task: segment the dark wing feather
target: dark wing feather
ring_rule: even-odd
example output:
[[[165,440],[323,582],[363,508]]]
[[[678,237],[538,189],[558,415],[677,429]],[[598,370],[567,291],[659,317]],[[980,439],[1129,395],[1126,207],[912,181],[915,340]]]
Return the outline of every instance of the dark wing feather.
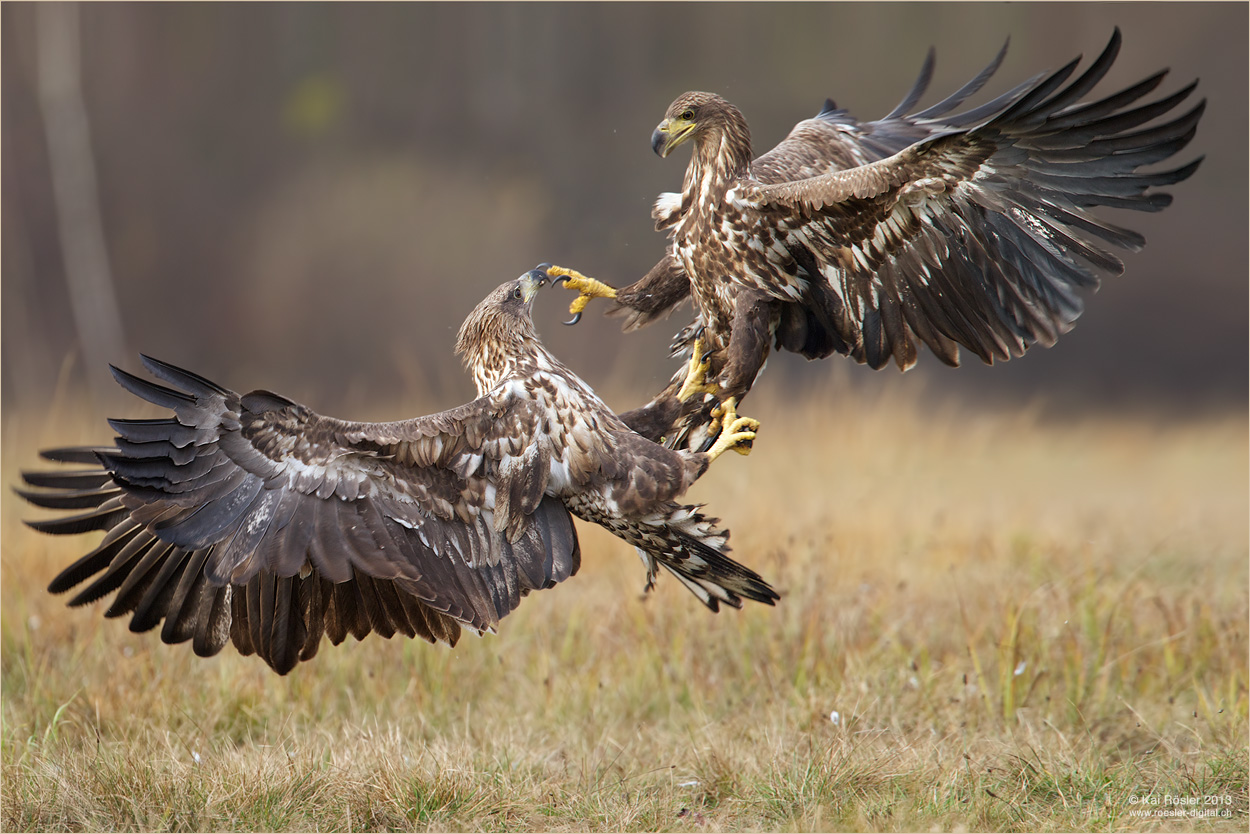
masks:
[[[983,105],[960,114],[947,115],[982,88],[1000,66],[1006,54],[1008,44],[1004,43],[998,54],[980,73],[948,97],[919,113],[907,113],[920,100],[932,76],[935,54],[930,50],[915,84],[896,108],[884,118],[863,123],[829,100],[815,117],[801,121],[781,143],[751,163],[752,176],[761,183],[774,184],[809,178],[881,160],[934,135],[980,121],[997,113],[1024,94],[1038,79],[1027,82]]]
[[[879,368],[892,357],[903,369],[915,362],[915,337],[948,364],[958,364],[957,345],[970,349],[987,363],[1021,354],[1033,342],[1049,344],[1070,327],[1083,308],[1079,289],[1096,288],[1101,276],[1123,271],[1114,249],[1136,251],[1145,241],[1139,234],[1098,219],[1087,210],[1100,205],[1154,212],[1168,203],[1170,196],[1150,190],[1186,179],[1201,161],[1157,173],[1138,170],[1175,155],[1193,139],[1204,102],[1161,125],[1135,130],[1174,109],[1193,89],[1193,85],[1156,102],[1135,106],[1164,77],[1161,73],[1104,99],[1085,104],[1077,103],[1106,74],[1119,48],[1119,31],[1086,72],[1064,86],[1076,67],[1075,61],[1040,81],[982,124],[933,136],[881,160],[796,181],[748,184],[738,191],[738,206],[779,231],[772,258],[797,260],[851,315],[838,319],[838,335],[854,358]]]
[[[455,643],[462,624],[479,631],[492,629],[530,591],[552,586],[576,572],[581,556],[569,513],[558,500],[544,496],[551,452],[533,434],[542,421],[532,402],[501,392],[437,415],[390,423],[353,423],[326,418],[271,392],[238,395],[190,372],[144,356],[144,365],[163,385],[114,369],[120,385],[144,399],[173,410],[173,418],[110,421],[119,436],[113,447],[50,450],[45,458],[97,468],[23,474],[31,488],[18,491],[34,504],[75,514],[29,524],[48,533],[106,530],[102,545],[63,571],[49,586],[56,593],[87,583],[70,604],[84,604],[116,591],[108,616],[131,615],[131,629],[147,630],[162,622],[165,642],[192,641],[197,654],[214,654],[230,639],[242,653],[257,653],[282,674],[315,654],[323,633],[337,644],[347,635],[402,634]]]
[[[1000,65],[1007,49],[1006,43],[993,62],[958,91],[920,114],[905,114],[922,96],[932,75],[934,56],[930,50],[916,84],[896,109],[884,118],[863,124],[828,100],[817,116],[799,122],[785,139],[751,164],[751,173],[756,182],[774,184],[810,178],[883,159],[940,131],[947,131],[954,125],[966,123],[972,117],[965,113],[939,121],[936,117],[948,113],[981,88]],[[690,279],[680,262],[669,253],[643,278],[620,291],[608,314],[623,317],[622,330],[633,331],[671,313],[690,293]],[[690,209],[690,182],[685,182],[684,193],[666,193],[659,195],[652,212],[656,230],[672,230]],[[971,113],[996,112],[1024,91],[1024,84]]]
[[[643,278],[631,285],[620,290],[607,314],[623,317],[622,330],[626,332],[634,331],[670,313],[691,294],[690,279],[680,261],[670,253],[665,255]]]

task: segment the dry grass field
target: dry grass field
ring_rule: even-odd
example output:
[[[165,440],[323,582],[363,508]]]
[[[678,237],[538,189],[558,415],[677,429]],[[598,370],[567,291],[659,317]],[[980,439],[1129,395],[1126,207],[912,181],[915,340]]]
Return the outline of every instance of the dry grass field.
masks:
[[[582,524],[583,564],[578,577],[527,600],[491,637],[466,636],[457,649],[373,637],[331,648],[286,678],[229,650],[209,661],[103,618],[103,603],[73,611],[43,590],[50,578],[94,540],[37,536],[18,522],[40,513],[5,494],[2,561],[3,825],[4,830],[1099,830],[1247,830],[1248,449],[1245,419],[1042,419],[1031,413],[976,414],[887,396],[850,403],[827,391],[786,410],[775,392],[754,395],[744,411],[765,421],[751,458],[725,457],[693,491],[732,527],[735,556],[774,582],[782,602],[712,615],[667,575],[645,599],[641,563],[627,546]],[[97,418],[62,422],[5,414],[3,479],[12,485],[37,446],[100,441],[110,434]]]

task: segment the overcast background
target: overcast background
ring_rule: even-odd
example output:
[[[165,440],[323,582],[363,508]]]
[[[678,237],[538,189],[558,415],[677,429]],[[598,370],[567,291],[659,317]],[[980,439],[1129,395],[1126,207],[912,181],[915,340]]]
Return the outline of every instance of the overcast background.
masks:
[[[1208,108],[1196,139],[1176,163],[1207,155],[1196,176],[1170,189],[1176,202],[1161,214],[1115,217],[1147,235],[1146,251],[1125,256],[1127,275],[1106,283],[1071,334],[1006,365],[949,370],[924,353],[915,372],[867,371],[838,356],[815,364],[788,354],[771,359],[767,375],[789,386],[910,386],[933,397],[1002,404],[1039,401],[1062,411],[1133,409],[1169,413],[1245,407],[1247,392],[1247,7],[1244,3],[972,4],[89,4],[80,8],[81,79],[106,252],[124,326],[123,355],[83,356],[71,309],[50,166],[47,113],[40,106],[38,4],[3,3],[3,399],[5,407],[46,408],[59,374],[75,385],[109,361],[134,369],[138,350],[190,367],[237,390],[267,387],[344,417],[393,418],[398,401],[446,408],[472,397],[472,385],[451,353],[458,322],[488,290],[542,261],[559,262],[621,286],[641,276],[661,255],[666,239],[653,230],[648,210],[657,192],[679,188],[688,152],[661,161],[649,150],[649,135],[673,97],[689,88],[721,92],[744,111],[760,154],[830,97],[865,121],[886,114],[908,90],[930,45],[937,47],[937,71],[924,104],[939,100],[981,69],[1010,35],[1009,57],[978,101],[1080,54],[1093,58],[1118,24],[1125,35],[1120,58],[1098,91],[1111,93],[1165,66],[1164,95],[1199,77]],[[689,312],[627,337],[593,305],[578,328],[559,326],[571,293],[540,295],[537,318],[547,344],[597,387],[649,396],[672,371],[663,348]]]

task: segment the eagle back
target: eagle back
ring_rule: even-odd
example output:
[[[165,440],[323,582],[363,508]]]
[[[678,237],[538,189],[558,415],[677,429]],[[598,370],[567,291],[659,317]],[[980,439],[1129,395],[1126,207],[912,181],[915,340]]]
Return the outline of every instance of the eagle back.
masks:
[[[533,400],[544,417],[537,435],[550,447],[550,470],[547,494],[562,496],[578,491],[605,475],[610,478],[620,477],[614,469],[619,463],[611,433],[626,427],[588,385],[544,348],[535,352],[517,367],[516,379],[523,381],[517,387],[520,395]]]

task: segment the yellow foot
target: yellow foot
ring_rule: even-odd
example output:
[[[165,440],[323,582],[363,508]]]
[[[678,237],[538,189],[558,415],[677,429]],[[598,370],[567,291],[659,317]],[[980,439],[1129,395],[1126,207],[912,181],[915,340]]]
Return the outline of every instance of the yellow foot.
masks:
[[[578,271],[556,266],[547,266],[546,272],[550,278],[561,278],[566,288],[578,291],[580,295],[570,304],[570,313],[575,316],[568,324],[575,324],[580,318],[583,311],[592,298],[616,298],[617,292],[614,288],[598,280],[585,276]]]
[[[760,426],[759,421],[748,417],[739,417],[736,412],[736,400],[731,397],[712,411],[712,417],[721,421],[722,428],[714,444],[707,452],[711,460],[715,460],[720,454],[731,449],[743,455],[749,454],[751,448],[748,444],[753,441]]]
[[[709,393],[714,393],[718,390],[716,384],[707,381],[706,376],[710,368],[710,364],[705,355],[702,337],[697,337],[694,342],[686,379],[678,393],[678,399],[682,402],[686,402],[692,397]]]

